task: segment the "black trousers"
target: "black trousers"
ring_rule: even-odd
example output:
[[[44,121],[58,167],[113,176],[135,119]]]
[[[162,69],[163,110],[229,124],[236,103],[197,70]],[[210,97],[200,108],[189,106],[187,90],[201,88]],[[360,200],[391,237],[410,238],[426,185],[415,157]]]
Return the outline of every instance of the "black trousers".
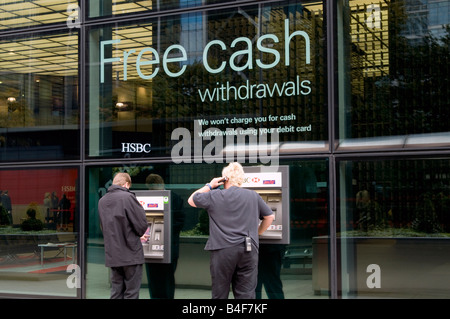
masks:
[[[244,243],[232,247],[211,251],[210,260],[210,268],[212,284],[212,299],[227,299],[230,291],[230,284],[235,299],[255,299],[255,290],[257,282],[258,262],[258,253],[255,246],[250,252],[245,251]]]
[[[274,244],[260,244],[259,251],[258,278],[258,283],[256,289],[256,299],[262,299],[262,289],[263,285],[269,299],[284,299],[283,285],[280,277],[281,273],[282,259],[285,253],[286,245]]]
[[[158,264],[146,263],[146,267],[150,297],[150,298],[155,299],[174,299],[175,289],[175,271],[177,267],[177,260],[176,260],[169,264]]]
[[[139,265],[134,265],[118,267],[111,267],[110,280],[111,278],[111,299],[138,299],[141,284],[142,276],[142,264],[137,264]]]

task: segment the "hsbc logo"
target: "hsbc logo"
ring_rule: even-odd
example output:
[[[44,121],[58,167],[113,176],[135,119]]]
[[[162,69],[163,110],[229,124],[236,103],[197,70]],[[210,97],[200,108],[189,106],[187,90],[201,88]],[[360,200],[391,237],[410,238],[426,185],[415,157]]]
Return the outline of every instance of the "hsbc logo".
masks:
[[[276,187],[282,187],[282,177],[280,172],[265,172],[263,173],[247,173],[244,178],[243,185],[245,187],[256,187],[260,188],[271,187],[269,188]]]
[[[260,182],[260,179],[257,177],[251,177],[247,176],[244,178],[244,182],[242,183],[251,183],[256,184]]]
[[[143,143],[122,143],[122,148],[121,152],[130,153],[150,153],[151,149],[151,144],[149,143],[141,144]]]

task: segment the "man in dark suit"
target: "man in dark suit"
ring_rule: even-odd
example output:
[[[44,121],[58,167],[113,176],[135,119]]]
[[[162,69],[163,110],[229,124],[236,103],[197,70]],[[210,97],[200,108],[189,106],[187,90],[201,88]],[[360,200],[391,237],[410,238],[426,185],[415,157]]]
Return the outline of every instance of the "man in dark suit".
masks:
[[[142,245],[140,239],[145,233],[148,226],[144,210],[133,193],[129,191],[131,184],[131,179],[128,173],[117,173],[114,178],[112,186],[108,188],[108,192],[99,200],[98,207],[100,222],[104,238],[105,254],[105,266],[111,268],[111,299],[138,299],[142,276],[142,269],[144,262],[144,257]]]

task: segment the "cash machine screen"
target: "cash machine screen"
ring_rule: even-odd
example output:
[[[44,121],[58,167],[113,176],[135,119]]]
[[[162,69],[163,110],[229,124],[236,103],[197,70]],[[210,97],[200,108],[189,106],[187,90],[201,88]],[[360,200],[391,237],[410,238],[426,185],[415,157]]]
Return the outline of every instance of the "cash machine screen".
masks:
[[[289,202],[288,193],[289,189],[288,166],[279,166],[278,171],[270,172],[265,171],[260,167],[247,166],[249,167],[244,167],[245,179],[242,186],[246,188],[252,189],[257,192],[273,211],[275,218],[273,222],[265,232],[260,237],[260,243],[268,243],[289,244],[290,240],[289,229]]]
[[[273,190],[256,190],[259,194],[272,210],[274,214],[275,218],[273,222],[269,227],[260,237],[262,240],[263,238],[270,239],[282,239],[283,224],[282,223],[282,200],[281,191]]]

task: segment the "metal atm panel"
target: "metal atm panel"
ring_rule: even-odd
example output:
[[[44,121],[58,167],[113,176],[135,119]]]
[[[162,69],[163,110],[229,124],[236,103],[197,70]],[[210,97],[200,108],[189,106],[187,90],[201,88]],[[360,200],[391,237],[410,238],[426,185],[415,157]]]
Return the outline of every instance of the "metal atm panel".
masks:
[[[148,224],[148,228],[146,234],[150,235],[148,241],[142,243],[146,263],[170,263],[171,259],[171,211],[170,190],[146,190],[144,191],[135,191],[136,196],[145,211]]]
[[[274,212],[275,218],[272,224],[260,237],[260,243],[283,244],[290,244],[289,189],[289,166],[278,166],[276,170],[268,167],[252,166],[244,166],[245,180],[242,186],[246,188],[252,189],[257,192]]]

